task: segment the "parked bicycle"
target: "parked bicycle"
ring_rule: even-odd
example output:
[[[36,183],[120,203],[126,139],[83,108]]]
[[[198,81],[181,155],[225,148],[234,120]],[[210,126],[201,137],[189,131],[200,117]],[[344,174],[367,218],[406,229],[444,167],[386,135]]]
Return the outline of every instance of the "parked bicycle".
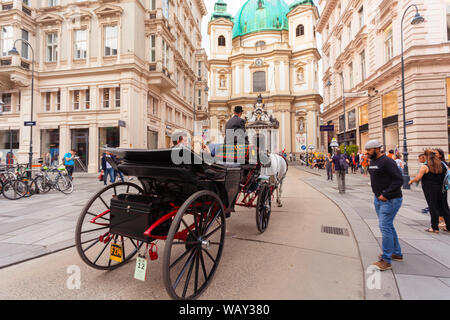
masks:
[[[34,180],[36,184],[38,191],[43,194],[48,193],[51,189],[57,190],[65,194],[71,194],[74,189],[73,182],[68,174],[67,170],[63,167],[55,167],[51,168],[44,166],[38,176]]]

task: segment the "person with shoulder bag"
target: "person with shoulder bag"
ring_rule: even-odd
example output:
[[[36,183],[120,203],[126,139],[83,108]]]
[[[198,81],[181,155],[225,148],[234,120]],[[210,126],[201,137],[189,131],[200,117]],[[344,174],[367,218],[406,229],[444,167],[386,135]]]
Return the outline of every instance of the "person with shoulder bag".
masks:
[[[336,173],[338,184],[339,193],[345,193],[345,179],[346,171],[348,168],[348,160],[345,156],[341,154],[341,150],[337,148],[336,152],[336,156],[335,154],[332,159],[332,164],[333,174]]]

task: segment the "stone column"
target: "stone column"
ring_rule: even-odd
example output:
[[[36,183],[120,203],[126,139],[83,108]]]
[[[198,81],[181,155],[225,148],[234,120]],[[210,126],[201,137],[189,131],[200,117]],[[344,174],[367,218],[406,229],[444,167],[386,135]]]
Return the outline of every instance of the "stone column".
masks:
[[[98,172],[99,166],[99,157],[100,151],[99,140],[98,127],[96,123],[91,123],[89,126],[89,155],[88,172],[90,173],[94,173]]]
[[[59,150],[60,149],[59,153],[60,155],[58,161],[61,161],[62,157],[68,152],[70,151],[71,147],[71,142],[70,140],[71,138],[69,126],[66,124],[61,124],[59,128],[59,132],[60,138],[59,137],[60,146]]]

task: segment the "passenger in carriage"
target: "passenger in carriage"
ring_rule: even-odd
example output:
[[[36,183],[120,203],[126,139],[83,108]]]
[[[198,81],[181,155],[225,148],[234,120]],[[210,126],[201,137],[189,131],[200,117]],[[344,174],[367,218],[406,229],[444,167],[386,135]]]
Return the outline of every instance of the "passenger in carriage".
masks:
[[[182,131],[177,131],[179,132],[175,132],[172,136],[173,147],[171,148],[179,147],[183,147],[181,146],[187,147],[189,143],[188,136],[188,135],[186,132]]]

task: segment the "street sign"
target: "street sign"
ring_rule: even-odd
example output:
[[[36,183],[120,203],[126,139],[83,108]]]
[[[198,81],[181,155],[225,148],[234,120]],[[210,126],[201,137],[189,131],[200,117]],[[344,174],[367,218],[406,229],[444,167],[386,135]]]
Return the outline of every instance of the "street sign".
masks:
[[[24,125],[27,126],[36,126],[36,121],[28,121],[24,122]]]
[[[301,148],[304,152],[307,148],[305,145],[302,145]]]
[[[413,125],[414,124],[414,120],[408,120],[410,121],[406,121],[405,125],[406,123],[406,126]]]
[[[314,145],[310,145],[309,148],[310,150],[314,150],[315,148],[315,146]]]
[[[354,98],[365,97],[369,97],[369,92],[367,91],[360,91],[362,92],[346,93],[343,95],[347,98]]]
[[[320,131],[323,132],[333,132],[334,130],[334,125],[321,125],[320,127]]]
[[[126,122],[122,120],[119,120],[118,123],[119,127],[121,127],[126,128]]]

